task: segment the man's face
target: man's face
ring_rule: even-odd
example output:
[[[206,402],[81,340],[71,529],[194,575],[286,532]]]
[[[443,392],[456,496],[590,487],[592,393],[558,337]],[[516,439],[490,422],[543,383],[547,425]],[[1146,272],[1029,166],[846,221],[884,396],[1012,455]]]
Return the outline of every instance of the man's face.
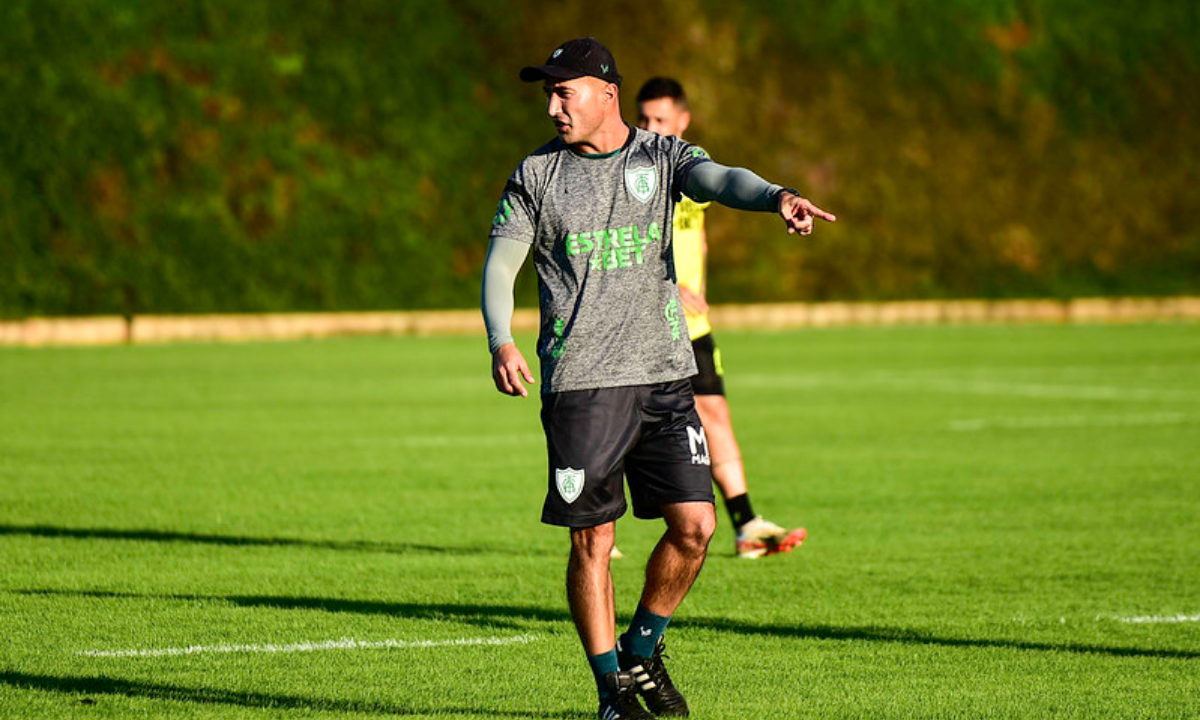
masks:
[[[603,124],[607,107],[613,100],[607,90],[609,84],[597,78],[586,76],[570,80],[562,81],[547,80],[543,85],[547,98],[547,111],[563,141],[570,144],[586,141]]]
[[[640,128],[666,136],[681,136],[690,123],[690,112],[679,105],[673,98],[664,97],[645,101],[639,104],[639,111],[638,124]]]

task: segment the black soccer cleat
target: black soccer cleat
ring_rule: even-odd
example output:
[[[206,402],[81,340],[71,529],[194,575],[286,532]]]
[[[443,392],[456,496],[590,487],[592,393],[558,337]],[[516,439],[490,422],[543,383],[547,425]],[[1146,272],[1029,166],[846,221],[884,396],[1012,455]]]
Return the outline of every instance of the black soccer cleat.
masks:
[[[638,691],[636,683],[632,674],[627,672],[610,672],[604,676],[603,681],[610,691],[610,695],[600,703],[598,713],[600,720],[654,720],[654,717],[643,709],[637,698]]]
[[[663,663],[664,651],[664,641],[660,636],[652,657],[641,657],[625,652],[619,639],[616,646],[619,665],[623,671],[631,673],[635,681],[638,693],[642,696],[650,712],[659,717],[688,717],[689,711],[686,701],[672,682]]]

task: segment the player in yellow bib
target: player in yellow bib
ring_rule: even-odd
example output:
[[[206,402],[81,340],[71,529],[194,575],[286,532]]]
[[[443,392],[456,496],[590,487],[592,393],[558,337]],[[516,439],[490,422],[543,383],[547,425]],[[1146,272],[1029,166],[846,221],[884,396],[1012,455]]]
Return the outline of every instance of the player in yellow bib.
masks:
[[[713,479],[720,491],[737,534],[736,551],[741,558],[754,558],[791,551],[806,538],[805,528],[786,529],[755,514],[751,506],[740,449],[732,428],[729,407],[725,396],[720,352],[714,343],[706,299],[706,239],[703,214],[709,203],[696,203],[685,196],[675,209],[673,235],[676,276],[699,372],[691,378],[697,408],[707,435]],[[669,78],[656,77],[646,82],[637,95],[639,127],[662,135],[681,137],[691,119],[684,90],[678,82]]]

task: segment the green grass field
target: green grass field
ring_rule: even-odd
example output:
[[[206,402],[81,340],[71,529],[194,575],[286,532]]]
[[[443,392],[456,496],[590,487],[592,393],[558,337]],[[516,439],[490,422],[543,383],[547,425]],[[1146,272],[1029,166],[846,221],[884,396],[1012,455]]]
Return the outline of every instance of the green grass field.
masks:
[[[290,718],[294,717],[593,718],[594,689],[564,603],[565,532],[538,524],[545,470],[537,401],[501,397],[492,389],[482,337],[0,351],[0,717]],[[1200,705],[1200,325],[1005,326],[720,333],[731,401],[757,509],[778,522],[808,526],[810,541],[791,556],[738,561],[724,511],[707,566],[668,630],[671,671],[700,719],[877,717],[992,718],[1197,717]],[[626,622],[637,599],[642,563],[662,528],[628,517],[617,525],[627,559],[613,563],[619,611]]]

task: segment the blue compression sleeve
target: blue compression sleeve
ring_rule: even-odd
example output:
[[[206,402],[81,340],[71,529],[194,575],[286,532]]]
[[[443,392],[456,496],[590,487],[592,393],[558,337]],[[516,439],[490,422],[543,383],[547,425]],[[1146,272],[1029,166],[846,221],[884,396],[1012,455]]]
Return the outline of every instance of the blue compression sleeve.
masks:
[[[487,331],[490,351],[494,352],[503,345],[512,341],[511,323],[514,306],[513,294],[516,277],[532,246],[513,239],[493,236],[483,270],[483,279],[481,293],[481,307]]]

